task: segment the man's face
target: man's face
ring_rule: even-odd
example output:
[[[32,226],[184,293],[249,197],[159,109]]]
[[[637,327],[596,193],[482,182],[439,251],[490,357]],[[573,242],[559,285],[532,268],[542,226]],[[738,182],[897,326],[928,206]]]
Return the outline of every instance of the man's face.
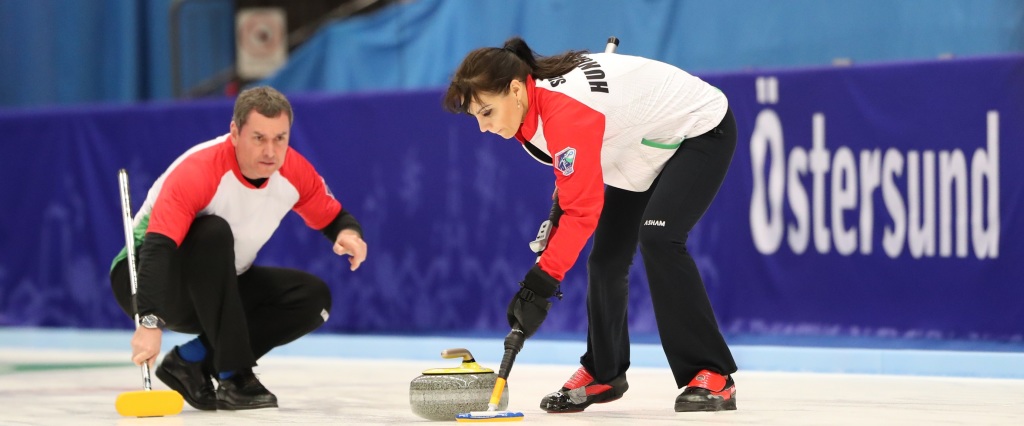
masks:
[[[268,178],[282,166],[288,149],[290,128],[289,118],[287,114],[283,113],[273,118],[266,117],[254,110],[250,112],[246,122],[242,128],[238,128],[234,122],[231,123],[232,142],[235,147],[236,157],[242,174],[249,179],[255,179]]]

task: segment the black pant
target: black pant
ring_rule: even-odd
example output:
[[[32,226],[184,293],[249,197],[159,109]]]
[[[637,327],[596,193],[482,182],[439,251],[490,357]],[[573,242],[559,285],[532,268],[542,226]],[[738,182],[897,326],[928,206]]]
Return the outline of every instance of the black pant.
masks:
[[[629,338],[627,326],[628,272],[639,242],[647,275],[661,342],[677,385],[683,388],[701,369],[708,369],[724,375],[734,373],[738,368],[720,331],[700,274],[686,247],[688,233],[706,211],[722,184],[736,147],[736,126],[731,110],[716,129],[698,137],[686,140],[669,161],[651,188],[641,193],[606,187],[605,202],[594,236],[592,251],[588,260],[588,306],[589,326],[587,351],[581,358],[582,365],[592,372],[599,383],[606,383],[625,372],[629,366]]]
[[[227,221],[217,216],[205,216],[195,219],[182,244],[175,252],[171,264],[171,278],[160,311],[170,330],[188,334],[198,334],[212,353],[213,368],[217,371],[233,371],[255,366],[257,360],[273,348],[290,342],[318,328],[331,308],[331,295],[325,283],[311,274],[291,269],[253,266],[241,275],[236,275],[233,236]],[[112,287],[120,307],[133,317],[127,261],[121,261],[111,272]]]

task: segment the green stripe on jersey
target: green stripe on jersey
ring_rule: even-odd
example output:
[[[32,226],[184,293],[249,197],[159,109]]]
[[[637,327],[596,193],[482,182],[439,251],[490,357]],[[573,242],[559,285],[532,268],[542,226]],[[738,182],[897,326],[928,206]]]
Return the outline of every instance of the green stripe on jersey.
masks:
[[[656,148],[663,149],[675,149],[679,147],[683,142],[682,138],[678,142],[670,143],[662,143],[651,141],[646,139],[642,139],[641,143],[644,145]]]
[[[140,222],[133,230],[134,243],[136,250],[141,245],[148,226],[150,215],[147,214],[142,218]],[[114,259],[111,265],[111,272],[119,262],[127,258],[127,252],[126,247],[122,247],[122,249]]]

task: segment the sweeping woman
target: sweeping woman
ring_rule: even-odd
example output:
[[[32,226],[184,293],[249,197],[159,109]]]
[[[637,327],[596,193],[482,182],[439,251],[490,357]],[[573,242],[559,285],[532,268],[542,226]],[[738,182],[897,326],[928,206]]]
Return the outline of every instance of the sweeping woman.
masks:
[[[475,116],[482,132],[492,132],[506,139],[516,138],[533,157],[552,166],[558,207],[564,211],[539,261],[526,273],[506,312],[511,326],[521,328],[529,338],[542,324],[566,272],[572,267],[591,235],[595,239],[588,261],[588,339],[580,367],[560,389],[542,398],[541,408],[549,412],[579,412],[594,403],[610,402],[621,397],[628,388],[626,374],[630,361],[627,321],[628,272],[638,244],[647,274],[661,341],[677,386],[684,391],[675,398],[674,411],[736,410],[736,390],[732,375],[738,368],[720,330],[698,269],[686,246],[688,233],[708,209],[725,177],[736,146],[736,125],[724,93],[678,67],[642,57],[574,50],[548,57],[537,55],[522,38],[514,37],[499,48],[487,47],[469,52],[455,72],[444,99],[445,110]]]

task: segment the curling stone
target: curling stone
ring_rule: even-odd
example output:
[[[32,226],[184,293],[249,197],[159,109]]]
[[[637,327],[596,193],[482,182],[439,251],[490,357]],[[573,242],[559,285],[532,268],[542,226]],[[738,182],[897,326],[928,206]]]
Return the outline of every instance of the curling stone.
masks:
[[[445,349],[441,354],[443,358],[462,358],[461,366],[453,368],[440,368],[424,370],[422,375],[412,380],[410,386],[410,404],[414,413],[429,420],[455,420],[457,414],[473,411],[487,411],[490,397],[498,377],[493,370],[481,367],[466,348]],[[506,384],[497,410],[504,410],[508,404],[508,388]]]

